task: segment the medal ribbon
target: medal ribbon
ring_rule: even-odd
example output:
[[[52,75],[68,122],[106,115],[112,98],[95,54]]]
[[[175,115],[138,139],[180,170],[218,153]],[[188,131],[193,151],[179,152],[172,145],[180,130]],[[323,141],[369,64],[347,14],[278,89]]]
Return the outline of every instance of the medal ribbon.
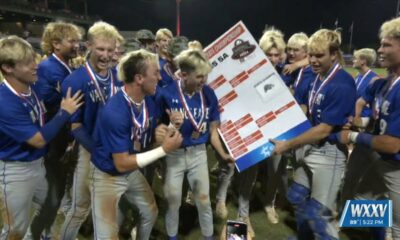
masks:
[[[52,56],[61,64],[67,69],[70,74],[72,73],[72,71],[70,67],[64,62],[54,53],[52,53]]]
[[[106,98],[103,93],[99,85],[98,80],[88,61],[85,62],[85,67],[91,80],[94,84],[103,104],[105,104],[107,99]],[[112,97],[115,93],[114,78],[112,73],[109,69],[107,73],[111,75],[111,77],[110,96],[108,97]]]
[[[197,123],[193,115],[189,110],[189,108],[185,98],[184,94],[182,90],[181,85],[182,80],[178,80],[177,84],[179,96],[185,111],[191,123],[197,132],[200,132],[201,124],[203,123],[205,114],[205,105],[203,93],[204,92],[200,91],[201,109],[201,116],[199,122]]]
[[[141,134],[147,129],[149,124],[148,119],[149,119],[149,115],[146,103],[144,99],[143,98],[142,105],[142,111],[141,109],[142,120],[140,123],[138,119],[136,119],[135,114],[133,109],[135,104],[136,104],[128,95],[126,92],[125,88],[122,89],[122,90],[124,97],[127,101],[129,106],[130,106],[130,109],[132,117],[132,122],[133,122],[136,129],[135,136],[137,138],[140,140],[141,138]]]
[[[370,68],[362,77],[360,81],[358,81],[357,86],[357,92],[358,90],[362,84],[365,79],[369,74],[372,70]]]
[[[30,89],[30,94],[25,96],[23,94],[19,93],[8,83],[6,79],[2,80],[8,89],[17,96],[19,97],[29,104],[33,111],[35,115],[36,119],[39,119],[39,123],[40,127],[44,126],[45,118],[45,111],[35,92]],[[36,103],[38,107],[38,112],[35,107],[35,106],[36,105],[26,98],[28,97],[32,94],[34,96]]]
[[[294,88],[297,88],[298,85],[301,81],[303,77],[303,72],[306,67],[302,67],[300,70],[297,78],[294,85]]]
[[[332,80],[335,75],[341,67],[340,66],[337,62],[325,79],[322,80],[322,83],[316,91],[315,90],[316,84],[320,77],[320,74],[318,74],[313,84],[312,90],[310,93],[308,105],[309,105],[309,113],[311,117],[313,109],[316,99],[318,95],[321,91],[327,84],[328,82]]]

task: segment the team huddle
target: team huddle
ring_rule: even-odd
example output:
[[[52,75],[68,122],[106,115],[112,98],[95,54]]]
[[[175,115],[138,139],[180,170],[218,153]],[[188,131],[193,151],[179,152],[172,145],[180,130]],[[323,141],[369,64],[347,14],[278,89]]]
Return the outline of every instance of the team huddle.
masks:
[[[238,220],[247,223],[248,237],[256,237],[249,216],[252,191],[259,174],[265,191],[264,208],[269,221],[274,225],[280,221],[275,209],[277,191],[293,206],[297,227],[295,239],[340,239],[336,220],[343,202],[350,199],[389,199],[393,201],[393,226],[389,228],[370,228],[370,234],[372,239],[400,239],[400,85],[400,17],[383,23],[379,32],[381,43],[377,53],[372,49],[366,48],[355,51],[353,65],[359,72],[355,79],[344,69],[340,32],[321,28],[309,37],[303,33],[295,33],[285,42],[283,33],[275,28],[266,29],[258,43],[310,121],[312,128],[295,138],[285,141],[270,140],[275,144],[274,156],[240,173],[235,172],[234,161],[224,146],[218,132],[220,121],[218,100],[212,88],[207,85],[207,76],[213,70],[198,41],[189,42],[185,37],[175,37],[167,28],[159,29],[155,35],[147,30],[139,30],[137,39],[124,39],[115,27],[105,22],[97,22],[89,28],[86,34],[86,52],[84,56],[77,56],[82,33],[78,27],[70,23],[54,22],[47,24],[43,33],[41,46],[46,58],[39,61],[31,45],[20,37],[10,36],[0,39],[0,68],[3,79],[0,87],[0,195],[3,226],[0,239],[50,239],[75,240],[83,223],[91,212],[95,239],[118,239],[127,208],[135,207],[138,212],[137,239],[149,239],[158,215],[158,208],[152,188],[153,178],[161,171],[164,197],[166,203],[165,226],[168,239],[178,239],[179,211],[184,194],[191,194],[197,208],[201,233],[204,239],[214,239],[215,234],[210,196],[209,168],[207,158],[207,144],[215,150],[219,168],[216,198],[215,215],[224,220],[228,215],[226,204],[228,189],[235,175],[239,178],[238,199]],[[380,66],[387,69],[387,76],[378,76],[371,68],[379,55]],[[287,164],[289,158],[295,158],[293,183],[288,184]],[[55,220],[59,211],[64,212],[65,218],[59,234],[54,231]],[[188,190],[182,190],[185,179],[189,184]]]

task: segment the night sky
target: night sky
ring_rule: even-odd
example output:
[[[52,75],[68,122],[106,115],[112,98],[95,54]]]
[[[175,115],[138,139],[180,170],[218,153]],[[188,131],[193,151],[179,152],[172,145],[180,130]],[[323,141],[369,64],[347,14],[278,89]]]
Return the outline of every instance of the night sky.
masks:
[[[293,33],[301,31],[311,34],[322,26],[326,28],[334,28],[334,23],[338,18],[339,26],[343,28],[343,42],[344,46],[348,45],[350,37],[349,30],[352,20],[354,24],[353,48],[376,47],[378,43],[378,29],[383,22],[394,17],[396,13],[397,0],[181,0],[181,34],[186,36],[190,39],[198,39],[206,46],[241,19],[256,39],[260,38],[265,25],[275,26],[283,31],[287,40]],[[88,0],[90,14],[97,15],[102,19],[115,25],[121,30],[135,30],[146,28],[155,32],[158,28],[166,27],[175,32],[176,12],[176,0],[116,0],[102,1]]]

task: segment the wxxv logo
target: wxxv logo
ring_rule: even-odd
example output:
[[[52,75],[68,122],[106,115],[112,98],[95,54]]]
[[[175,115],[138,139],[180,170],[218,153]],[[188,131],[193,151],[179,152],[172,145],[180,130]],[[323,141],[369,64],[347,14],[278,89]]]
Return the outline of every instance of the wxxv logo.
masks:
[[[340,227],[392,227],[392,200],[347,200],[345,207],[340,220]]]

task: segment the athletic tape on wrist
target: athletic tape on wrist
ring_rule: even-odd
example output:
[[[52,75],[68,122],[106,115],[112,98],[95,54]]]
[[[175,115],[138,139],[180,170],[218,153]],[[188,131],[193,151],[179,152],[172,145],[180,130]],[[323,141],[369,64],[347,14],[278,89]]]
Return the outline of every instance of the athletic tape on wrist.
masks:
[[[350,132],[348,137],[349,137],[350,142],[352,143],[356,143],[356,140],[359,133],[357,132]]]
[[[167,154],[161,146],[146,152],[136,154],[136,159],[137,165],[141,168],[142,168],[150,164],[160,158],[164,157]]]

